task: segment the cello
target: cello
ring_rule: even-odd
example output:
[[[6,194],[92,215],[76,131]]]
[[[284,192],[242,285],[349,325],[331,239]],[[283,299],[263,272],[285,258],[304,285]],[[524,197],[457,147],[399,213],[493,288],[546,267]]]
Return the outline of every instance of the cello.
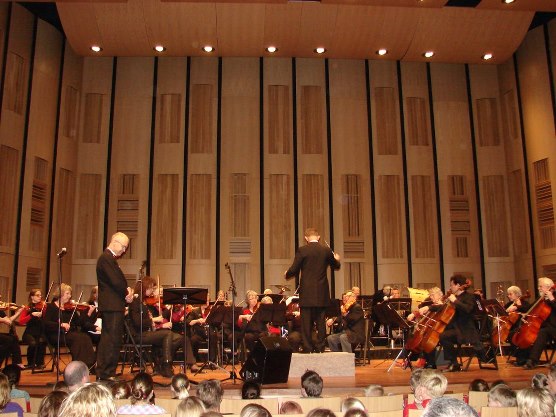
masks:
[[[512,336],[512,343],[521,349],[526,349],[532,346],[537,338],[541,325],[551,314],[552,308],[549,304],[545,302],[547,295],[546,294],[541,296],[523,316],[521,325],[517,332]],[[546,291],[553,291],[556,287],[555,285]]]
[[[508,316],[503,316],[503,318],[498,318],[499,325],[493,325],[493,332],[491,336],[491,341],[492,345],[498,347],[500,343],[505,343],[509,336],[510,331],[514,324],[518,322],[521,317],[521,313],[514,311],[508,313]],[[523,295],[519,297],[521,301],[530,297],[528,289]],[[516,305],[514,301],[508,308],[512,306]]]

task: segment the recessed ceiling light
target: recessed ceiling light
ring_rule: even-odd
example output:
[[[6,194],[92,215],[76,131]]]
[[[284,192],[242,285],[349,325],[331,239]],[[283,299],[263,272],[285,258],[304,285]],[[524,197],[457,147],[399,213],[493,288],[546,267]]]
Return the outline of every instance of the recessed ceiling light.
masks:
[[[485,53],[482,58],[484,60],[489,60],[493,58],[493,54],[491,53]]]
[[[215,48],[214,47],[210,45],[207,45],[202,48],[203,50],[204,51],[208,53],[213,52]]]
[[[153,49],[158,52],[163,52],[167,49],[164,46],[160,45],[156,45]]]
[[[318,47],[314,49],[314,52],[318,54],[322,54],[326,52],[326,49],[323,47]]]
[[[278,49],[277,47],[273,46],[268,46],[266,49],[267,52],[271,53],[275,53]]]
[[[426,58],[432,58],[430,57],[434,56],[434,52],[432,51],[427,51],[422,55]]]
[[[383,56],[387,54],[388,52],[388,50],[384,48],[382,48],[376,51],[377,56],[378,55]]]
[[[516,1],[514,0],[502,0],[502,3],[506,4],[510,4]]]
[[[97,45],[94,45],[89,48],[94,52],[98,52],[97,53],[102,51],[102,48],[101,47]]]

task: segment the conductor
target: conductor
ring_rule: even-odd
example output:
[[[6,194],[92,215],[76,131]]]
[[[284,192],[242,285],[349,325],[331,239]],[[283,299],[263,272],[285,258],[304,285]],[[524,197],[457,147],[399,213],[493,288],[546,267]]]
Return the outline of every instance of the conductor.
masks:
[[[293,263],[285,273],[285,278],[289,280],[301,272],[299,294],[300,298],[301,328],[303,346],[302,353],[323,352],[325,347],[326,328],[325,319],[325,312],[330,303],[330,293],[327,272],[328,266],[336,270],[340,268],[340,256],[331,250],[319,244],[320,236],[318,231],[313,228],[307,228],[304,235],[307,244],[297,250]],[[311,334],[314,322],[316,325],[318,337],[317,346],[313,346]]]

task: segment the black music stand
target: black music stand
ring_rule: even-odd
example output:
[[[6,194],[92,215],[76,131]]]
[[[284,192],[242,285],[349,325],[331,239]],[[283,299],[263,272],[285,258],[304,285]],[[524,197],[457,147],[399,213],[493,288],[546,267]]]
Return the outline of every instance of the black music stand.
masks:
[[[495,299],[490,299],[486,300],[481,300],[481,304],[484,310],[489,317],[495,320],[498,331],[498,343],[500,356],[503,356],[502,347],[502,341],[500,337],[501,322],[505,323],[504,317],[508,317],[508,314],[502,305]]]
[[[219,368],[226,372],[225,368],[224,368],[215,363],[210,360],[211,344],[211,331],[213,331],[212,327],[222,323],[224,316],[224,301],[216,301],[209,303],[212,305],[210,311],[205,320],[204,326],[206,327],[207,341],[207,359],[200,368],[194,375],[201,373],[204,369],[208,367],[212,370]]]
[[[224,319],[222,324],[226,324],[231,325],[232,333],[232,345],[231,349],[232,357],[232,368],[230,372],[230,376],[222,381],[225,381],[231,378],[235,382],[236,379],[240,379],[237,375],[235,369],[235,361],[236,345],[235,333],[236,325],[235,321],[239,316],[243,314],[243,308],[241,307],[223,306],[225,307],[220,307],[223,309]],[[222,347],[224,344],[224,329],[222,329]]]
[[[286,311],[286,307],[285,303],[275,303],[271,304],[259,304],[259,307],[256,312],[255,312],[251,321],[256,320],[261,321],[265,323],[271,323],[275,326],[283,326],[287,324],[287,321],[285,315]]]
[[[403,309],[396,309],[395,307],[399,308],[401,304],[390,302],[384,302],[376,305],[374,310],[381,323],[386,325],[390,331],[388,333],[390,338],[390,333],[391,327],[397,327],[403,332],[410,328],[409,323],[397,312]],[[389,372],[398,359],[402,354],[404,350],[402,345],[402,348],[386,372]],[[409,307],[411,302],[404,299],[398,299],[403,303],[409,302]]]
[[[194,305],[206,304],[208,295],[208,288],[188,287],[170,287],[163,290],[163,304],[183,304],[184,314],[187,312],[187,303]],[[184,315],[184,333],[183,342],[184,364],[184,375],[187,370],[187,351],[186,347],[187,333],[187,321]]]
[[[259,303],[264,297],[268,297],[272,299],[273,303],[279,303],[283,300],[284,296],[281,294],[260,294],[259,293],[258,298]]]

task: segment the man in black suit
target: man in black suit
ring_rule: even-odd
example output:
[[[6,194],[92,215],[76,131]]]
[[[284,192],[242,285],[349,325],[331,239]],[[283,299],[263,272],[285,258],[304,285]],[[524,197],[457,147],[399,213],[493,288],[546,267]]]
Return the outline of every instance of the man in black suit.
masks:
[[[352,292],[350,291],[346,293],[346,301],[341,310],[342,318],[342,331],[339,333],[329,335],[327,339],[331,351],[352,352],[352,344],[363,343],[365,340],[365,328],[364,313],[362,307],[357,301],[357,296]]]
[[[117,262],[117,258],[122,257],[129,245],[129,238],[123,233],[117,232],[112,237],[108,246],[98,260],[96,269],[98,284],[98,309],[102,316],[102,328],[100,341],[97,350],[97,365],[96,370],[97,380],[115,380],[115,374],[124,331],[124,316],[125,304],[133,302],[133,290],[127,286],[127,281]]]
[[[325,313],[330,303],[330,293],[327,272],[329,266],[333,269],[340,269],[340,256],[329,249],[319,244],[320,236],[318,230],[309,227],[305,232],[305,239],[308,245],[298,248],[293,263],[285,273],[285,278],[289,280],[301,272],[299,293],[302,328],[303,353],[309,353],[313,351],[320,352],[324,351],[326,334]],[[311,335],[314,322],[317,326],[318,338],[317,346],[313,346]]]

